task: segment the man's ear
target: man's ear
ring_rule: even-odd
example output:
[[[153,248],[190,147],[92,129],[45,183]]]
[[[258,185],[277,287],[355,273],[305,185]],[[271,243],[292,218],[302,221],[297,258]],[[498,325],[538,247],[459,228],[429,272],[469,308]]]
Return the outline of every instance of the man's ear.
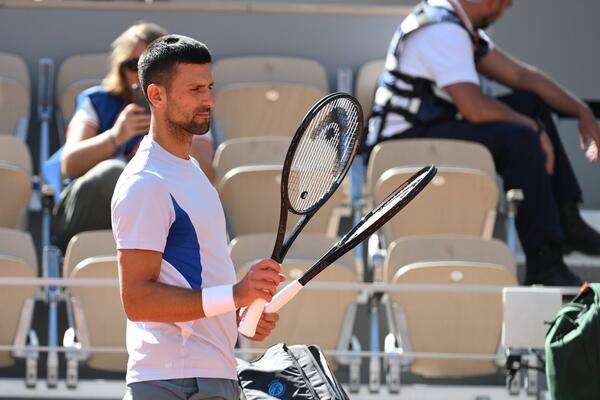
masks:
[[[149,101],[153,107],[156,107],[160,105],[164,100],[164,95],[163,91],[161,87],[153,83],[147,87],[147,96]]]

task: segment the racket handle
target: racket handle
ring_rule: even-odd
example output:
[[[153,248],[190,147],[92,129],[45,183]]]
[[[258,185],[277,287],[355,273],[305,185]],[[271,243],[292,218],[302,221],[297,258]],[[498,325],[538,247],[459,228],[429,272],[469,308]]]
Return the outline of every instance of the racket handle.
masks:
[[[267,313],[271,313],[276,312],[280,309],[286,304],[300,292],[304,286],[296,279],[295,281],[291,282],[287,285],[273,297],[271,301],[265,307],[264,311]]]
[[[240,322],[239,326],[238,331],[245,336],[250,338],[254,336],[256,332],[256,328],[259,320],[263,312],[266,301],[260,298],[255,300],[248,308],[243,318]]]

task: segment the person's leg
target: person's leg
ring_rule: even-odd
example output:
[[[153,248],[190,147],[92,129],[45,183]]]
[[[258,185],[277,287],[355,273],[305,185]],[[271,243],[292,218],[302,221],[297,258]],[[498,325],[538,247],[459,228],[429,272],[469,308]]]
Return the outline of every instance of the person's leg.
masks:
[[[196,382],[198,390],[195,395],[191,396],[189,400],[239,400],[240,390],[237,380],[213,378],[196,378]]]
[[[118,178],[125,167],[125,163],[118,160],[106,160],[97,165],[81,177],[74,180],[62,193],[60,198],[53,211],[53,228],[55,244],[64,252],[70,239],[78,233],[85,231],[111,228],[110,209],[111,198]]]
[[[195,378],[187,378],[185,379],[175,379],[148,381],[129,384],[123,400],[153,400],[157,399],[166,400],[187,400],[198,390]]]
[[[481,143],[491,151],[497,171],[504,179],[505,190],[516,188],[523,189],[524,199],[518,210],[516,224],[520,239],[528,258],[526,283],[566,284],[579,282],[569,274],[563,262],[560,252],[546,252],[546,248],[557,249],[556,243],[562,239],[562,235],[557,204],[554,199],[551,180],[544,168],[544,157],[537,133],[522,125],[510,123],[472,124],[461,120],[444,123],[422,128],[415,128],[401,134],[397,138],[439,138],[465,140]]]
[[[553,144],[555,156],[554,173],[551,177],[555,197],[559,207],[561,224],[565,235],[564,242],[564,251],[577,250],[587,254],[600,255],[600,234],[584,222],[579,213],[578,205],[582,200],[582,193],[570,162],[568,158],[552,116],[552,111],[542,100],[539,96],[529,92],[516,92],[499,98],[503,102],[515,110],[530,117],[541,119],[546,128],[546,132]]]

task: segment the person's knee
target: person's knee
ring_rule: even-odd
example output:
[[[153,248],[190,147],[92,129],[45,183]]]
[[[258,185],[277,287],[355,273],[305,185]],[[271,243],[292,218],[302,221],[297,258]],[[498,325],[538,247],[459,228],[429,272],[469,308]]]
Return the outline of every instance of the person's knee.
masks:
[[[95,166],[82,177],[80,177],[82,188],[89,194],[93,194],[97,196],[112,196],[116,183],[126,165],[123,161],[117,160],[105,160]]]

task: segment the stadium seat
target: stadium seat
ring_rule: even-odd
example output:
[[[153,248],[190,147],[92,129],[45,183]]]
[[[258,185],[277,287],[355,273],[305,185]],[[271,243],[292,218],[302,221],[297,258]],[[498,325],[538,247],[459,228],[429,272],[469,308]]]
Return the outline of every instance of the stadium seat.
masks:
[[[326,94],[320,89],[313,86],[305,86],[283,83],[244,83],[225,86],[215,94],[215,107],[213,112],[216,132],[222,142],[234,138],[261,136],[292,136],[295,132],[306,113],[313,105]]]
[[[27,135],[30,106],[31,99],[30,94],[30,80],[27,66],[23,58],[15,54],[3,52],[0,52],[0,135],[5,134],[15,135],[19,138],[24,141]]]
[[[326,71],[323,65],[316,61],[304,58],[269,56],[254,56],[250,57],[234,57],[219,59],[213,66],[212,73],[215,84],[214,90],[217,94],[223,87],[240,83],[284,83],[315,87],[324,93],[329,93],[329,86]]]
[[[218,184],[226,173],[236,167],[248,165],[283,164],[290,142],[290,137],[254,137],[252,138],[240,138],[228,140],[220,144],[215,153],[213,164],[216,176],[215,182]]]
[[[0,301],[3,305],[2,318],[0,326],[0,343],[4,345],[12,345],[21,347],[28,345],[34,347],[38,345],[37,335],[31,328],[34,308],[36,289],[35,285],[27,286],[22,285],[18,286],[3,286],[0,292]],[[30,234],[17,230],[0,228],[0,278],[36,278],[38,273],[38,265],[34,245]],[[0,367],[7,367],[15,365],[15,358],[26,358],[27,384],[35,384],[37,373],[37,363],[38,353],[34,350],[17,350],[10,353],[4,351],[0,352]]]
[[[82,232],[72,237],[65,252],[62,274],[63,277],[68,277],[79,263],[90,257],[97,257],[116,256],[117,253],[115,240],[111,230],[98,230]]]
[[[281,165],[257,165],[237,167],[227,172],[220,182],[217,188],[224,208],[228,217],[230,238],[251,233],[264,233],[276,231],[278,226],[281,194]],[[309,233],[321,233],[336,237],[339,224],[339,209],[345,197],[342,189],[336,191],[308,223],[302,232]],[[295,215],[290,213],[287,224],[289,230],[299,218]]]
[[[60,113],[56,115],[61,126],[59,126],[63,133],[75,110],[75,99],[80,92],[90,87],[100,84],[102,80],[107,73],[109,68],[109,57],[108,53],[88,53],[86,54],[77,54],[66,58],[60,65],[57,76],[56,95],[56,104],[60,106]]]
[[[26,144],[14,136],[0,135],[0,189],[0,205],[0,227],[19,229],[25,229],[27,222],[27,216],[26,214],[32,190],[31,169],[32,171],[31,157]]]
[[[305,290],[279,311],[280,318],[277,327],[264,342],[251,342],[241,337],[240,344],[242,348],[266,348],[276,343],[283,342],[290,344],[317,344],[324,350],[350,350],[358,290]],[[337,242],[337,238],[327,237],[323,235],[301,233],[292,246],[282,265],[282,272],[287,278],[278,289],[297,278]],[[248,235],[236,238],[230,243],[230,252],[239,280],[245,275],[251,265],[261,259],[269,257],[272,251],[275,234],[270,233],[257,235]],[[314,282],[335,282],[358,283],[362,281],[362,275],[357,273],[352,253],[347,253],[316,277]],[[336,362],[347,363],[348,358],[339,357]],[[359,358],[353,362],[361,362]]]
[[[406,352],[476,354],[493,355],[498,353],[502,324],[502,293],[407,291],[389,292],[389,302],[385,303],[392,335],[386,339],[386,352],[397,354],[398,350]],[[501,241],[456,235],[452,236],[438,236],[414,237],[396,240],[389,246],[384,269],[387,282],[392,284],[492,285],[497,286],[517,286],[515,265],[509,250]],[[497,371],[498,365],[492,360],[460,360],[421,358],[404,358],[403,363],[408,365],[412,373],[431,378],[451,377],[455,378],[490,374]]]
[[[382,72],[384,71],[385,63],[384,58],[379,60],[373,60],[364,64],[359,70],[357,76],[355,88],[355,94],[357,98],[362,106],[365,118],[369,116],[372,112],[373,101],[378,79]]]
[[[70,290],[70,299],[75,327],[70,328],[65,335],[64,346],[74,349],[66,354],[70,362],[68,371],[72,375],[76,370],[77,360],[84,360],[89,367],[102,370],[125,372],[127,363],[127,353],[109,352],[90,352],[89,347],[108,347],[125,348],[126,330],[126,323],[127,319],[123,309],[118,286],[72,286]],[[106,256],[104,257],[91,257],[79,262],[71,272],[68,278],[77,279],[118,279],[117,256]]]

